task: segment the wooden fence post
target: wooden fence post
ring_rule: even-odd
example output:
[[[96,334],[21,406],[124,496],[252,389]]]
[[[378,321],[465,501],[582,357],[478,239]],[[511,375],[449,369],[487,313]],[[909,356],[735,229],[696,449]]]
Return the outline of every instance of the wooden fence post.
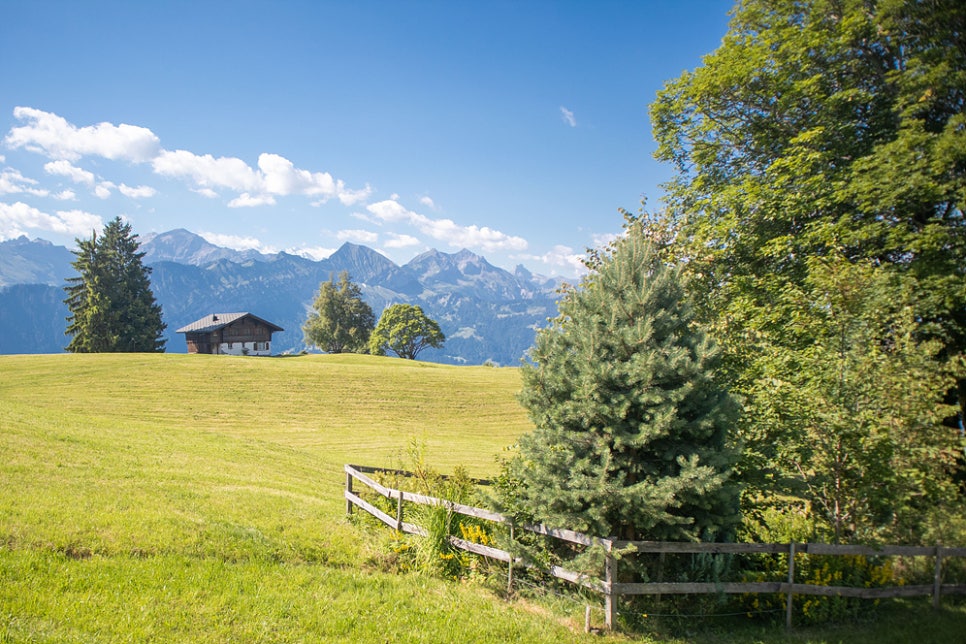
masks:
[[[605,617],[605,624],[608,629],[613,629],[616,621],[617,605],[617,598],[613,592],[613,586],[617,578],[617,569],[616,561],[612,554],[612,541],[606,540],[605,565],[604,607]]]
[[[795,557],[795,543],[793,540],[789,545],[788,578],[787,582],[786,617],[786,628],[791,629],[792,625],[793,603],[793,598],[792,587],[794,583],[794,579],[795,565],[794,561]]]
[[[397,504],[396,523],[397,523],[396,527],[397,531],[402,531],[403,523],[403,496],[401,491],[398,491]]]
[[[353,478],[351,473],[347,471],[346,474],[346,479],[345,488],[347,493],[352,494],[353,492],[352,482]],[[350,516],[352,515],[353,508],[353,504],[351,500],[347,496],[346,501],[346,514]]]
[[[514,527],[512,521],[509,525],[509,537],[511,549],[509,553],[508,572],[507,593],[508,595],[512,594],[513,574],[513,558],[512,547],[514,543]]]
[[[942,579],[942,547],[938,544],[935,549],[935,558],[932,605],[934,609],[940,609],[940,599]]]

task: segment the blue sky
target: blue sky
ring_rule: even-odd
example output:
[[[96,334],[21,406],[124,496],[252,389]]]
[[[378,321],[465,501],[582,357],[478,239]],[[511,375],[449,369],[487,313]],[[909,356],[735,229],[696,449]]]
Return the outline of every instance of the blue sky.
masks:
[[[327,2],[72,2],[0,0],[0,240],[25,235],[68,245],[118,215],[128,219],[140,235],[185,227],[221,245],[325,257],[346,241],[366,244],[401,264],[430,248],[453,253],[464,247],[509,270],[518,264],[545,275],[573,276],[585,247],[598,245],[621,230],[620,207],[636,211],[643,196],[655,207],[672,169],[655,162],[647,108],[665,82],[694,67],[721,43],[732,3],[720,0],[460,2],[456,0]]]

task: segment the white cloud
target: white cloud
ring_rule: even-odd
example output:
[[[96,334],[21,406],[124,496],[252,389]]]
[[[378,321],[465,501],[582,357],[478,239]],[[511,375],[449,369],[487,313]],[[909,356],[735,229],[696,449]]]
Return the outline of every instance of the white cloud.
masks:
[[[327,258],[335,252],[335,249],[332,249],[320,247],[303,247],[301,248],[294,248],[286,250],[286,252],[315,261],[319,261]]]
[[[421,204],[433,210],[436,210],[436,206],[432,198],[428,196],[424,196],[419,199],[419,201]]]
[[[412,236],[403,234],[389,234],[390,239],[383,244],[388,248],[404,248],[418,246],[422,244],[420,240]]]
[[[475,225],[461,226],[449,219],[433,219],[407,209],[393,199],[370,204],[367,208],[376,217],[387,222],[403,222],[411,224],[423,233],[436,240],[444,242],[454,247],[473,248],[481,249],[485,252],[512,251],[521,251],[527,249],[527,242],[523,238],[506,234],[488,227],[479,227]]]
[[[421,230],[435,239],[445,241],[454,247],[481,248],[484,252],[507,251],[521,251],[527,249],[527,242],[521,237],[507,235],[503,232],[486,227],[470,226],[460,226],[448,219],[433,220],[425,217],[420,224]]]
[[[210,199],[218,198],[220,195],[212,189],[208,188],[196,188],[191,191]]]
[[[229,207],[239,207],[275,204],[275,196],[299,195],[322,198],[312,204],[317,206],[336,196],[346,206],[366,200],[371,193],[370,186],[360,190],[348,190],[342,180],[336,180],[327,172],[312,172],[296,168],[292,162],[280,155],[265,153],[259,155],[257,171],[237,157],[214,157],[210,154],[200,155],[184,150],[169,151],[163,150],[152,162],[153,171],[161,175],[192,180],[196,184],[198,192],[209,197],[217,195],[212,188],[226,188],[242,194],[228,203]]]
[[[88,171],[73,165],[68,161],[63,159],[49,162],[44,165],[44,169],[48,174],[64,176],[76,183],[81,183],[89,185],[93,185],[95,180],[94,174]]]
[[[378,242],[378,233],[360,229],[350,229],[337,232],[336,237],[343,241],[351,241],[366,244],[372,244]]]
[[[551,271],[553,274],[559,270],[568,274],[580,276],[587,273],[587,267],[582,263],[586,256],[582,253],[576,253],[571,247],[560,245],[553,247],[550,251],[542,255],[529,255],[521,257],[522,259],[540,262],[555,270]]]
[[[33,187],[38,185],[38,181],[24,176],[17,170],[12,168],[5,168],[0,175],[0,194],[13,194],[24,193],[43,197],[49,195],[49,190]]]
[[[12,204],[0,202],[0,240],[14,238],[27,234],[28,230],[66,234],[86,237],[94,230],[99,230],[104,226],[99,216],[79,210],[59,211],[54,215],[43,212],[22,202]]]
[[[109,181],[105,181],[98,184],[94,189],[94,193],[98,198],[102,199],[106,199],[110,197],[112,193],[110,192],[117,186]]]
[[[76,193],[72,190],[66,189],[61,192],[53,195],[55,199],[67,201],[68,200],[76,200]]]
[[[20,127],[12,128],[5,139],[6,145],[12,148],[23,148],[40,153],[52,159],[76,160],[84,156],[94,155],[110,159],[144,162],[156,156],[160,148],[159,138],[146,128],[126,124],[114,125],[106,122],[95,125],[78,128],[59,115],[28,107],[14,107],[13,116],[26,124]]]
[[[88,236],[94,230],[99,230],[104,227],[100,216],[77,209],[68,211],[57,211],[56,216],[64,224],[66,231],[78,236]]]
[[[261,171],[265,191],[271,194],[279,195],[302,194],[310,196],[323,196],[327,198],[333,196],[337,193],[337,186],[331,175],[323,172],[313,173],[295,168],[293,163],[280,155],[264,153],[258,157],[258,166]]]
[[[341,203],[346,206],[351,206],[365,201],[372,195],[372,188],[367,184],[365,188],[354,190],[345,188],[343,182],[338,181],[339,190],[338,197]]]
[[[142,186],[132,187],[122,183],[118,188],[119,191],[126,196],[133,199],[137,199],[153,197],[156,193],[155,189],[149,186]]]
[[[577,127],[577,122],[574,113],[570,110],[562,106],[561,105],[560,110],[562,121],[572,128]]]
[[[222,157],[216,158],[209,154],[197,155],[185,150],[168,151],[164,149],[152,162],[153,170],[159,175],[192,179],[199,188],[206,189],[221,187],[241,192],[261,192],[262,184],[257,173],[242,160],[234,157]]]
[[[257,238],[201,231],[197,234],[210,243],[223,247],[241,251],[250,250],[255,250],[259,252],[269,254],[278,252],[276,248],[264,244]]]
[[[232,208],[247,207],[254,207],[266,205],[274,205],[277,201],[270,195],[251,195],[246,192],[228,202],[227,206]]]
[[[601,233],[601,234],[592,234],[593,246],[595,248],[602,248],[607,246],[625,234],[623,233]]]
[[[398,222],[411,220],[416,214],[408,210],[394,199],[392,200],[386,200],[371,204],[367,206],[367,210],[374,215],[380,220],[387,222]]]
[[[106,122],[91,126],[77,127],[58,115],[27,107],[15,107],[13,116],[26,124],[11,129],[3,141],[11,148],[22,148],[45,155],[54,160],[44,166],[48,173],[68,177],[76,183],[95,184],[95,175],[70,163],[86,156],[100,156],[108,159],[150,164],[155,174],[184,180],[194,184],[192,189],[208,198],[217,196],[215,189],[222,188],[238,193],[227,205],[234,207],[274,204],[277,196],[299,195],[314,198],[313,205],[320,205],[335,197],[346,207],[364,202],[372,195],[372,188],[351,189],[327,172],[313,172],[297,168],[291,161],[277,154],[263,153],[259,155],[256,169],[239,158],[196,154],[186,150],[166,150],[161,148],[159,138],[149,129],[125,124],[117,125]],[[135,198],[150,196],[146,187],[130,188],[122,185],[121,192]],[[105,182],[95,189],[95,194],[102,198],[116,187]]]

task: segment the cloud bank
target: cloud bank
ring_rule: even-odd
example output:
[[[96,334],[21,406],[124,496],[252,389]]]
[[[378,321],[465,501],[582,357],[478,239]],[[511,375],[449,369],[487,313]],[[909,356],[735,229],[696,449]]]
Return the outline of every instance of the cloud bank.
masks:
[[[89,237],[92,231],[99,230],[103,227],[103,222],[99,216],[79,210],[58,211],[54,214],[49,214],[19,201],[12,204],[0,202],[0,241],[27,235],[29,231],[42,230],[68,234],[78,237]]]
[[[153,186],[110,181],[90,170],[103,167],[99,159],[118,161],[145,168],[156,177],[180,182],[189,190],[210,199],[219,199],[229,208],[272,207],[285,197],[303,197],[314,207],[335,199],[345,206],[365,205],[353,215],[386,229],[378,233],[368,230],[342,230],[333,234],[338,239],[373,245],[381,241],[384,249],[407,249],[431,243],[489,253],[523,253],[529,246],[525,239],[485,226],[459,224],[452,219],[430,216],[405,208],[398,195],[368,204],[374,190],[367,184],[360,188],[351,188],[328,172],[302,169],[280,154],[260,153],[254,166],[237,157],[200,154],[184,149],[167,150],[151,129],[123,123],[118,125],[107,122],[81,127],[56,114],[29,107],[17,107],[12,111],[19,124],[11,128],[2,141],[9,149],[23,149],[47,158],[42,170],[49,176],[62,178],[103,200],[119,194],[133,200],[151,199],[159,193]],[[0,204],[0,237],[19,236],[29,230],[43,230],[85,237],[103,225],[99,216],[80,210],[58,210],[52,214],[24,203],[34,197],[73,200],[77,198],[76,190],[59,187],[55,194],[11,167],[0,172],[0,195],[24,195],[21,202]],[[255,238],[231,234],[199,233],[213,243],[236,249],[276,252]],[[524,256],[562,267],[575,265],[573,253],[556,250],[544,257]],[[288,249],[312,258],[330,254],[331,249],[305,246],[305,251]],[[432,198],[425,194],[417,197],[421,208],[434,213],[439,208]],[[577,127],[573,112],[561,106],[561,117],[572,127]],[[85,158],[91,160],[90,169],[83,167]]]
[[[74,182],[94,186],[95,175],[73,164],[85,157],[97,157],[150,165],[156,175],[185,180],[193,190],[209,197],[217,196],[220,189],[236,193],[228,202],[229,207],[248,207],[274,204],[277,197],[299,195],[316,198],[315,206],[335,197],[345,205],[353,205],[366,200],[371,194],[371,188],[349,189],[342,180],[336,180],[328,172],[312,172],[295,167],[291,161],[277,154],[265,153],[259,155],[256,168],[235,157],[214,157],[209,154],[199,155],[186,150],[168,150],[161,147],[160,139],[149,129],[125,124],[102,123],[78,128],[59,115],[28,107],[16,107],[12,113],[23,125],[12,128],[3,141],[11,149],[22,148],[50,158],[44,169],[50,174],[67,177]],[[143,186],[133,188],[121,185],[118,189],[124,194],[133,198],[143,198],[155,195],[154,188]],[[106,199],[114,185],[108,182],[95,186],[95,194]]]
[[[367,206],[367,211],[383,222],[402,222],[410,224],[429,237],[457,248],[477,248],[487,252],[521,251],[526,249],[528,244],[523,238],[506,234],[488,227],[468,226],[461,226],[449,219],[434,219],[407,209],[395,200],[385,200]]]

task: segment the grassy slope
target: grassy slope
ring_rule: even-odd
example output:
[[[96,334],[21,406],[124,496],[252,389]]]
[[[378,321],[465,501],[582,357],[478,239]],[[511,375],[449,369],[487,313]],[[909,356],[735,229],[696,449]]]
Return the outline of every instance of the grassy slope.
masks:
[[[425,446],[427,461],[445,472],[462,463],[475,475],[493,474],[496,455],[530,425],[514,397],[520,382],[516,369],[453,367],[358,356],[316,356],[270,359],[174,355],[0,356],[0,641],[572,641],[588,637],[571,629],[583,611],[571,605],[571,619],[506,603],[479,588],[416,576],[383,574],[372,563],[371,530],[344,521],[343,462],[405,467],[408,447],[414,441]]]
[[[520,385],[513,369],[458,368],[353,356],[256,359],[174,355],[0,356],[0,579],[0,640],[101,641],[133,640],[292,641],[321,639],[418,641],[571,638],[570,632],[558,623],[522,610],[509,611],[499,600],[472,589],[425,578],[398,577],[367,569],[363,531],[343,521],[342,463],[402,465],[410,442],[424,443],[427,459],[445,471],[462,462],[479,475],[493,472],[495,455],[528,425],[512,394]]]

